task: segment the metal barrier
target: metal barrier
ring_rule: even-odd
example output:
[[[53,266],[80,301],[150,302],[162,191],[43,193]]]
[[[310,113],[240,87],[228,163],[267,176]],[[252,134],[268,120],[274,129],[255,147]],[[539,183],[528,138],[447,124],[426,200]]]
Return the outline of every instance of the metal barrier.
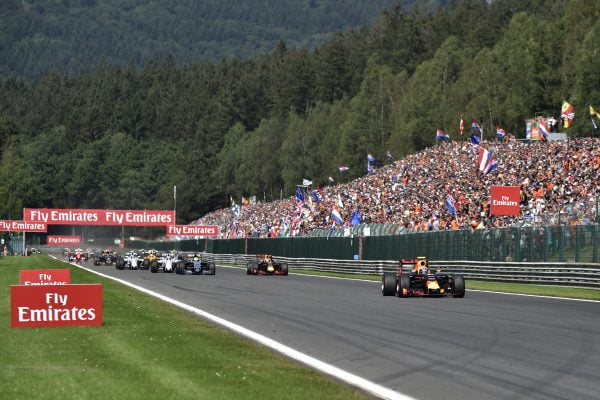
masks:
[[[450,261],[430,261],[430,266],[435,269],[450,273],[461,273],[468,279],[488,281],[583,287],[600,289],[600,266],[596,264],[572,263],[506,262],[508,263],[492,262]],[[396,271],[398,267],[398,261],[372,260],[364,260],[358,261],[325,259],[277,257],[277,261],[286,261],[291,269],[299,269],[362,275],[375,274]],[[224,264],[245,267],[248,262],[255,259],[255,255],[231,254],[215,254],[205,253],[218,264]]]

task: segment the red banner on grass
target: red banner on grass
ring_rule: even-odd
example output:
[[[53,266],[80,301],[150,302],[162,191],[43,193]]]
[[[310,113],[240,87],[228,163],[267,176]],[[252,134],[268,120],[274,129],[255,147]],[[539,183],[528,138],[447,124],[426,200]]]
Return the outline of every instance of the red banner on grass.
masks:
[[[11,286],[11,324],[12,328],[31,327],[78,326],[102,325],[103,319],[102,284],[96,284],[74,285],[73,284],[54,286],[38,286],[16,285]]]
[[[491,191],[491,203],[490,214],[492,215],[521,216],[520,203],[520,188],[512,186],[492,186]]]
[[[218,236],[218,226],[210,226],[188,225],[172,225],[167,227],[167,235],[170,236]]]
[[[20,285],[27,285],[42,286],[63,285],[70,283],[70,269],[47,269],[43,270],[20,270]]]
[[[39,222],[31,222],[11,220],[0,220],[0,231],[28,232],[47,232],[47,224]]]
[[[47,246],[77,246],[81,244],[81,236],[60,236],[58,235],[52,236],[48,235],[47,238]]]
[[[174,215],[174,211],[156,210],[111,210],[89,209],[30,209],[26,208],[24,211],[24,219],[28,222],[38,222],[45,223],[49,225],[87,225],[130,226],[162,226],[173,225],[175,221]]]

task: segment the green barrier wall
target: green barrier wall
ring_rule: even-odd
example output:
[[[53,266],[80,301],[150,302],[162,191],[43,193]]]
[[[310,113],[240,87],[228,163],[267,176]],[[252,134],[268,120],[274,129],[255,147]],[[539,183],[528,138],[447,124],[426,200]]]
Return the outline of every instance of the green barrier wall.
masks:
[[[490,230],[422,232],[383,236],[351,237],[301,237],[264,239],[250,238],[246,239],[210,240],[205,239],[174,242],[130,242],[127,247],[164,250],[177,249],[183,251],[205,251],[218,254],[248,254],[267,253],[283,257],[306,258],[353,259],[360,254],[364,260],[393,260],[426,256],[433,260],[512,261],[562,261],[594,263],[600,262],[600,224],[584,225],[508,228]]]

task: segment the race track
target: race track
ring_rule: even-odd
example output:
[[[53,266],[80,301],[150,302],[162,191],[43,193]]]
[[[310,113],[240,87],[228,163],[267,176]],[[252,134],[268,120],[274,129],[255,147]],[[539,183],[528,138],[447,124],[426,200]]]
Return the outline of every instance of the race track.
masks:
[[[448,398],[481,400],[486,399],[600,399],[600,303],[476,292],[468,292],[464,299],[442,298],[415,298],[403,299],[381,296],[379,283],[296,275],[284,276],[247,276],[244,269],[218,267],[216,276],[185,276],[145,271],[119,271],[111,266],[91,266],[88,262],[87,267],[160,293],[231,321],[281,342],[295,349],[404,394],[420,399]]]

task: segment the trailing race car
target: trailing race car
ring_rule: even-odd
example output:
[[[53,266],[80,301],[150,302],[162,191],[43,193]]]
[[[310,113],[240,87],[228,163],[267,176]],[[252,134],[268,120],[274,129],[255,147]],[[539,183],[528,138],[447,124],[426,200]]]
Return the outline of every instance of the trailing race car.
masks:
[[[94,265],[101,265],[99,264],[111,265],[116,262],[117,256],[113,251],[106,249],[108,250],[104,250],[99,254],[94,255]]]
[[[132,252],[127,252],[124,257],[118,257],[115,264],[117,269],[122,270],[126,269],[130,269],[137,270],[142,264],[142,258],[137,255],[139,254]]]
[[[457,298],[462,298],[465,294],[465,288],[464,277],[459,274],[447,274],[429,268],[427,257],[420,257],[411,260],[402,259],[397,272],[387,272],[383,274],[382,281],[382,292],[383,296],[391,296],[395,295],[399,297],[422,296],[442,296],[451,295]]]
[[[278,262],[274,261],[271,254],[256,254],[256,260],[247,263],[247,275],[288,275],[288,264],[285,262]]]
[[[184,257],[179,257],[179,259],[176,263],[175,270],[176,274],[180,274],[185,275],[188,271],[192,274],[201,275],[216,275],[216,266],[214,262],[208,261],[203,258],[202,255],[194,254],[189,254]]]
[[[156,273],[160,271],[168,273],[172,273],[177,261],[173,254],[165,253],[160,257],[150,263],[150,270],[152,273]]]
[[[82,251],[84,250],[80,249],[76,249],[68,252],[68,261],[71,262],[81,263],[83,261],[87,261],[87,254]]]
[[[143,252],[142,269],[149,269],[153,266],[151,265],[156,265],[157,268],[158,266],[158,261],[160,254],[158,251],[154,250],[150,250],[147,252]]]

